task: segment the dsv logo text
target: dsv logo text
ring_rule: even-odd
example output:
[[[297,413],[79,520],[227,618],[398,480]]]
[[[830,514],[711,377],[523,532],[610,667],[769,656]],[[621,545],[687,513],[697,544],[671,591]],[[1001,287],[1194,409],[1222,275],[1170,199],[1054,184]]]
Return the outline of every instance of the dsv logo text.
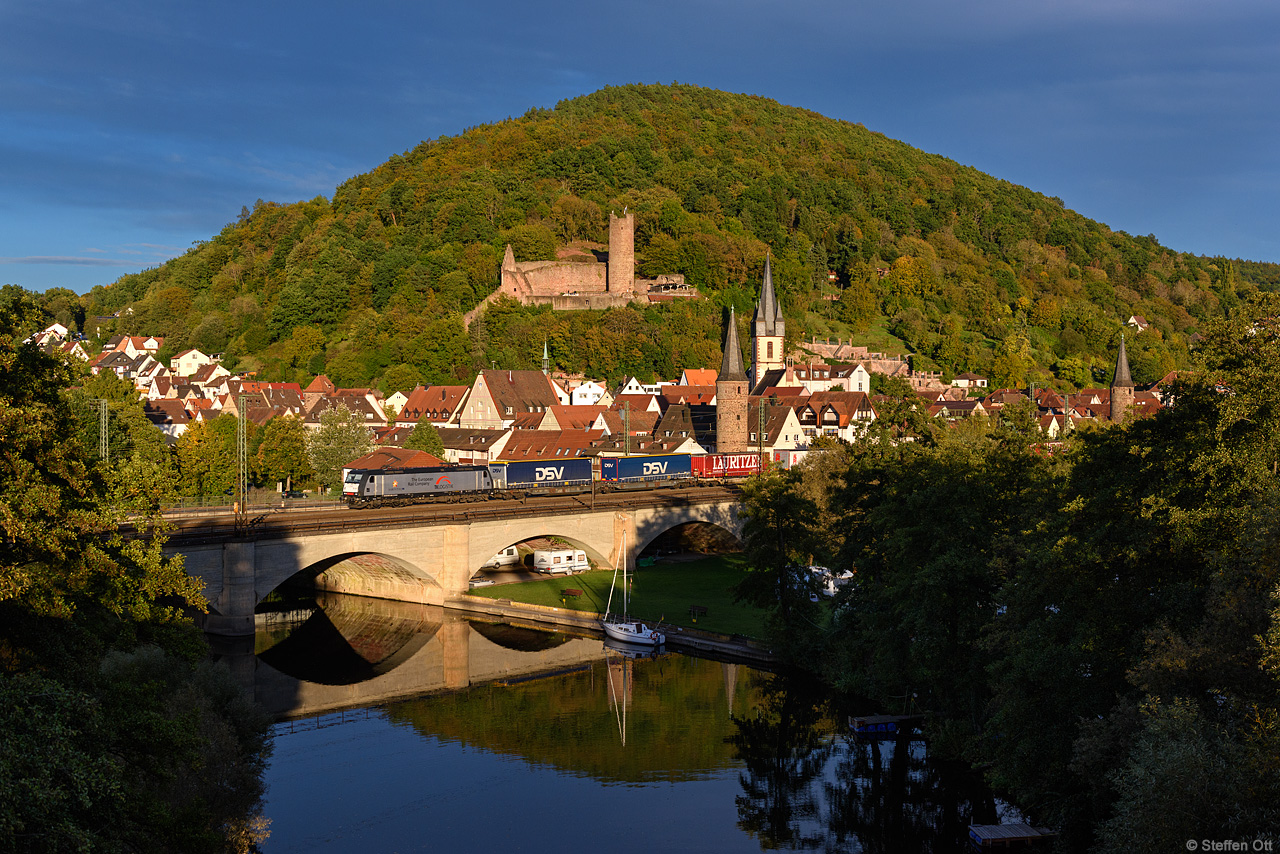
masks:
[[[563,479],[564,467],[545,466],[535,468],[535,481],[547,481]]]

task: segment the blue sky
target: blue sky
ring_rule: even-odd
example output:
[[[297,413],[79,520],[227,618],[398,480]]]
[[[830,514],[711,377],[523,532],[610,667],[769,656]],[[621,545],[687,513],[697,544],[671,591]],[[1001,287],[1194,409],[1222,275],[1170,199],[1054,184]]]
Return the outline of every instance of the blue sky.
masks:
[[[0,281],[40,291],[60,285],[80,291],[157,264],[215,233],[258,199],[285,202],[330,195],[337,184],[419,143],[612,85],[674,81],[754,94],[849,121],[1052,196],[1089,217],[1190,253],[1280,261],[1280,5],[1271,0],[969,0],[903,0],[869,3],[858,0],[695,0],[617,3],[293,2],[6,0],[0,7]]]

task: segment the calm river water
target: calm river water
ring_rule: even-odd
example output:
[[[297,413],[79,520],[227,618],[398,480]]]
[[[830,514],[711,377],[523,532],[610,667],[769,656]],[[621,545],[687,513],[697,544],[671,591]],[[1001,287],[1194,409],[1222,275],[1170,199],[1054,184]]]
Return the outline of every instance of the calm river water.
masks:
[[[969,822],[994,823],[1007,811],[963,768],[931,761],[923,741],[864,741],[849,736],[846,713],[805,683],[740,665],[671,654],[634,658],[606,648],[602,641],[462,619],[456,612],[329,595],[318,610],[296,609],[260,627],[255,653],[232,663],[261,701],[284,719],[275,726],[265,814],[272,824],[264,852],[563,852],[603,845],[616,852],[757,852],[764,849],[885,852],[962,851]]]

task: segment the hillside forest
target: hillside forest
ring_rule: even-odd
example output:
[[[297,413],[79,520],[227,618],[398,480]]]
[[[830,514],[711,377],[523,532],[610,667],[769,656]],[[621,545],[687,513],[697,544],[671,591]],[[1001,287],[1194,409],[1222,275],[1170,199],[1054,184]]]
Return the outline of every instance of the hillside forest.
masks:
[[[332,196],[289,204],[258,201],[213,237],[163,265],[94,289],[84,297],[57,288],[41,296],[45,311],[101,340],[113,333],[165,335],[167,356],[191,347],[224,355],[229,368],[257,371],[260,379],[305,382],[322,371],[341,386],[403,390],[420,383],[465,383],[482,367],[536,368],[546,339],[556,368],[615,381],[627,375],[673,379],[682,368],[718,365],[723,319],[732,305],[746,326],[768,252],[793,344],[835,335],[887,351],[912,353],[918,369],[982,373],[997,387],[1035,383],[1078,388],[1103,381],[1128,317],[1145,316],[1151,328],[1127,340],[1134,379],[1143,384],[1184,366],[1205,322],[1227,315],[1248,295],[1280,284],[1280,265],[1191,256],[1085,218],[1054,199],[847,123],[761,98],[682,85],[634,85],[607,89],[419,145],[338,186]],[[557,252],[604,248],[608,213],[626,207],[636,214],[637,274],[681,273],[706,299],[592,312],[555,312],[507,301],[494,304],[467,329],[460,318],[496,289],[505,245],[522,261],[557,258]]]

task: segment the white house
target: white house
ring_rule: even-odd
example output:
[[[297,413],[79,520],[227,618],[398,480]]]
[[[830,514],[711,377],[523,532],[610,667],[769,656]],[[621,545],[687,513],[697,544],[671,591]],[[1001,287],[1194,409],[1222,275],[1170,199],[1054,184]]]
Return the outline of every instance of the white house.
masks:
[[[215,360],[197,349],[188,349],[173,357],[170,364],[170,368],[173,374],[179,377],[191,377],[203,366],[213,364]]]
[[[393,410],[397,413],[401,412],[408,401],[408,396],[400,391],[395,391],[383,401],[384,410],[388,412]]]
[[[34,343],[38,346],[43,346],[51,342],[56,344],[67,340],[69,333],[68,328],[61,324],[56,322],[45,329],[30,336],[27,340]]]
[[[661,394],[661,388],[664,383],[658,383],[646,384],[642,383],[635,377],[629,377],[623,384],[615,397],[619,397],[623,395],[657,395]]]
[[[608,393],[607,389],[602,385],[591,380],[586,380],[573,389],[570,395],[570,405],[577,406],[588,406],[600,404]]]
[[[988,387],[988,379],[971,372],[966,372],[956,376],[952,381],[951,385],[956,388],[984,388]]]

